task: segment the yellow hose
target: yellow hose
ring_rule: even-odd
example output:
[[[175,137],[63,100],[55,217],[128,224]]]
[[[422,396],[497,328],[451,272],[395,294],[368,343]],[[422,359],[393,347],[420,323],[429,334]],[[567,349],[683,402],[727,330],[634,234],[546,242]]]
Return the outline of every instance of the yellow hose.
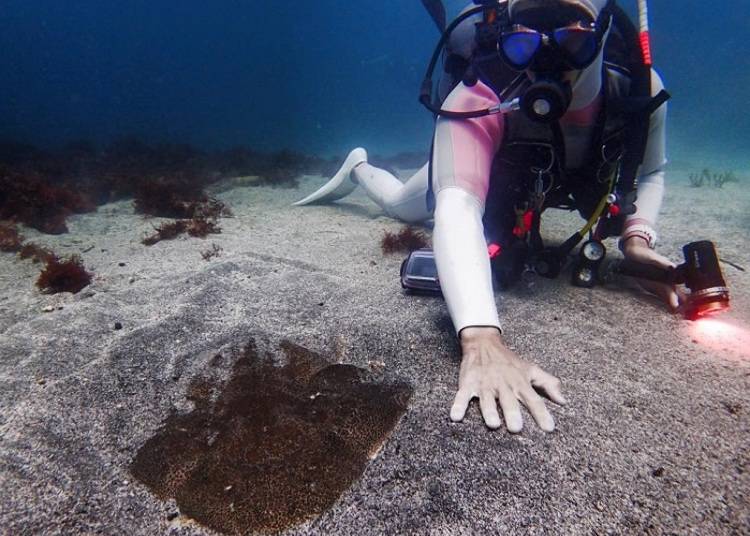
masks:
[[[612,190],[614,179],[610,179],[608,188],[607,192],[601,199],[594,212],[585,225],[578,233],[582,239],[590,230],[596,222],[600,216],[604,209],[607,203],[607,199]]]

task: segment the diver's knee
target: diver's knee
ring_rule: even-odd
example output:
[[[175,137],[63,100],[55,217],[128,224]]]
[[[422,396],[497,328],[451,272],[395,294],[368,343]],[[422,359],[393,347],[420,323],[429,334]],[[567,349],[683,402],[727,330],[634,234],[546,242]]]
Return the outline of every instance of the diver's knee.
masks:
[[[383,208],[388,216],[402,221],[406,223],[416,223],[423,222],[430,219],[431,215],[427,209],[426,201],[424,199],[418,200],[413,199],[408,202],[394,203]]]

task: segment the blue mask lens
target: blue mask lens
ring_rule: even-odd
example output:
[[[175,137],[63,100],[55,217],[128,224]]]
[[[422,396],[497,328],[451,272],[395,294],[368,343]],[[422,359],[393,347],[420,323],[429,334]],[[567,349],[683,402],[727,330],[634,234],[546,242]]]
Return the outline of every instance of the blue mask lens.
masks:
[[[598,46],[596,34],[593,30],[578,28],[561,28],[555,30],[552,37],[565,56],[569,63],[576,68],[583,68],[589,65],[595,58],[598,52]]]
[[[507,61],[514,67],[519,69],[523,69],[527,67],[540,47],[542,42],[542,34],[534,31],[514,31],[502,35],[501,41],[503,53]]]

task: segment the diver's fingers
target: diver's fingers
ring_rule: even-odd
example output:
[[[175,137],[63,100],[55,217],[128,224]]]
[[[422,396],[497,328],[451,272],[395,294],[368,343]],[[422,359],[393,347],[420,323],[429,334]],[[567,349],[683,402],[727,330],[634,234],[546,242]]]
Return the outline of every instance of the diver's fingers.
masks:
[[[519,392],[522,401],[534,418],[540,428],[546,432],[552,432],[555,427],[554,419],[547,408],[542,398],[530,387]]]
[[[668,294],[668,303],[673,312],[674,311],[675,311],[679,308],[680,302],[678,294],[672,289]]]
[[[500,417],[498,412],[496,400],[494,394],[490,391],[486,390],[480,393],[480,409],[486,425],[491,429],[495,429],[499,428],[501,424]]]
[[[675,287],[670,285],[649,280],[641,278],[637,278],[636,281],[639,286],[646,291],[659,297],[664,302],[667,304],[671,311],[676,311],[680,303],[680,297]]]
[[[536,365],[531,367],[529,376],[531,384],[544,390],[544,391],[550,399],[558,404],[563,405],[567,403],[566,399],[562,394],[562,386],[560,380],[556,377],[548,373]]]
[[[663,268],[675,268],[676,264],[664,256],[649,248],[638,248],[639,255],[635,260]]]
[[[452,421],[457,422],[463,420],[469,403],[474,396],[472,392],[467,389],[459,389],[456,395],[450,411],[450,417]]]
[[[517,433],[521,431],[523,427],[523,420],[519,402],[515,395],[510,388],[505,387],[500,389],[499,400],[502,410],[507,430],[512,433]]]

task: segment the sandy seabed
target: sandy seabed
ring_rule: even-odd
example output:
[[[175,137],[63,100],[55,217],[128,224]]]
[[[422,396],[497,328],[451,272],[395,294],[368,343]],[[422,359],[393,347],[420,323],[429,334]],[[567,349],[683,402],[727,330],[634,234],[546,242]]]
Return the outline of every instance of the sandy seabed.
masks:
[[[26,238],[65,254],[79,253],[96,279],[79,294],[43,295],[33,286],[40,267],[3,253],[0,262],[0,532],[11,534],[202,534],[210,532],[180,515],[174,501],[157,499],[128,473],[133,457],[170,414],[192,408],[185,395],[191,381],[202,374],[217,351],[254,337],[270,345],[285,339],[343,363],[380,368],[385,376],[409,382],[415,390],[404,417],[364,474],[323,516],[289,530],[288,534],[666,533],[733,534],[750,532],[750,296],[747,273],[727,263],[721,265],[732,293],[733,310],[715,321],[692,323],[668,313],[658,301],[623,286],[591,291],[573,288],[564,276],[554,281],[533,278],[497,297],[507,339],[520,354],[562,378],[569,406],[552,408],[559,429],[546,435],[529,422],[521,435],[485,429],[475,407],[462,424],[450,423],[447,412],[456,386],[459,351],[442,299],[403,295],[397,278],[402,256],[383,256],[378,245],[383,231],[401,228],[359,192],[333,206],[292,207],[290,203],[315,189],[324,179],[306,176],[299,190],[241,186],[215,193],[235,214],[220,221],[223,233],[203,239],[185,237],[147,247],[139,242],[160,220],[135,216],[129,200],[102,206],[98,212],[71,218],[67,235],[47,236],[23,229]],[[672,173],[659,225],[660,252],[680,262],[682,245],[696,239],[714,239],[723,260],[750,269],[750,192],[745,181],[718,188],[690,188],[686,174]],[[559,213],[544,220],[544,235],[565,238],[579,222],[576,216]],[[215,243],[221,255],[207,261],[200,256]]]

